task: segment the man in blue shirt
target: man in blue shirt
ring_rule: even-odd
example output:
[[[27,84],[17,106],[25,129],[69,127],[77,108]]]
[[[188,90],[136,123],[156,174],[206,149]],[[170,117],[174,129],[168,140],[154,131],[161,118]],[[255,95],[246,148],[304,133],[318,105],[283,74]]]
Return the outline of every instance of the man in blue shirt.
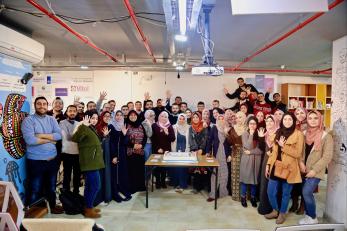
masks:
[[[60,128],[55,118],[51,116],[47,115],[48,107],[48,102],[45,97],[37,97],[34,102],[35,114],[29,116],[24,119],[21,127],[23,136],[26,143],[27,171],[29,182],[29,202],[30,204],[35,202],[43,196],[41,192],[45,191],[45,196],[49,202],[51,208],[51,212],[56,214],[64,212],[63,211],[62,207],[56,205],[56,188],[57,174],[59,166],[59,162],[56,157],[57,155],[56,142],[62,138]]]

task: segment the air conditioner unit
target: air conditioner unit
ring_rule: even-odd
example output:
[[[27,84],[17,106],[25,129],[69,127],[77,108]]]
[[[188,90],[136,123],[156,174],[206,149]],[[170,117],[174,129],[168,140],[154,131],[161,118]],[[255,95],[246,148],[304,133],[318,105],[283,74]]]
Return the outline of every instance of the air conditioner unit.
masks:
[[[42,61],[44,57],[44,45],[32,39],[13,30],[2,25],[0,25],[0,53],[12,57],[34,64],[38,63]]]

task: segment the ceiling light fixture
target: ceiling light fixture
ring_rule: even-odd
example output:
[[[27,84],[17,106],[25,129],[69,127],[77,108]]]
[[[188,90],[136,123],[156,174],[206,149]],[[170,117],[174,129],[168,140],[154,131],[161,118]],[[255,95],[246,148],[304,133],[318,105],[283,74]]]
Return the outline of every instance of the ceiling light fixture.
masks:
[[[281,65],[280,67],[282,70],[285,69],[285,65]]]
[[[187,36],[186,35],[178,34],[176,36],[175,34],[175,39],[176,41],[185,42],[187,41]]]
[[[176,65],[176,70],[180,71],[184,69],[184,66],[180,65],[178,65],[177,67]]]
[[[180,33],[181,35],[185,35],[186,31],[186,0],[178,0],[179,15],[180,29]]]
[[[80,68],[84,70],[88,69],[89,67],[85,65],[81,65]]]

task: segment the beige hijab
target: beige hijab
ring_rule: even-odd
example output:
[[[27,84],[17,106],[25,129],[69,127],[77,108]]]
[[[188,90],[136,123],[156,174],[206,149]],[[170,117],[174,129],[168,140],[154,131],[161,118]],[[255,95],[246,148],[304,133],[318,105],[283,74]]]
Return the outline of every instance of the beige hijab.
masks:
[[[240,111],[236,113],[236,125],[235,123],[234,128],[238,136],[240,136],[245,132],[247,128],[246,123],[246,114]],[[241,120],[239,121],[238,121],[237,117],[238,119],[240,116]]]

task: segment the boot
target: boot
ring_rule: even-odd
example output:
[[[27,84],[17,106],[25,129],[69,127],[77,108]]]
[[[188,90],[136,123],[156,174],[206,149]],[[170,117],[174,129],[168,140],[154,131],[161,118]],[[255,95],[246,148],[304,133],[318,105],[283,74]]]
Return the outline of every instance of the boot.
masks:
[[[284,213],[280,213],[276,220],[276,224],[283,224],[285,220],[285,214]]]
[[[296,212],[298,209],[298,196],[293,196],[292,199],[292,205],[290,209],[289,208],[289,212]]]
[[[305,210],[304,204],[304,200],[305,199],[301,198],[300,206],[298,210],[296,212],[297,215],[303,215]]]
[[[267,219],[274,219],[278,217],[278,211],[276,210],[274,210],[270,213],[263,216]]]
[[[247,206],[247,202],[245,197],[241,197],[241,205],[246,208]]]
[[[95,212],[93,208],[85,208],[84,211],[84,216],[87,218],[100,218],[101,216],[101,215]]]
[[[257,206],[257,202],[256,198],[252,197],[251,200],[252,207],[256,208]]]

